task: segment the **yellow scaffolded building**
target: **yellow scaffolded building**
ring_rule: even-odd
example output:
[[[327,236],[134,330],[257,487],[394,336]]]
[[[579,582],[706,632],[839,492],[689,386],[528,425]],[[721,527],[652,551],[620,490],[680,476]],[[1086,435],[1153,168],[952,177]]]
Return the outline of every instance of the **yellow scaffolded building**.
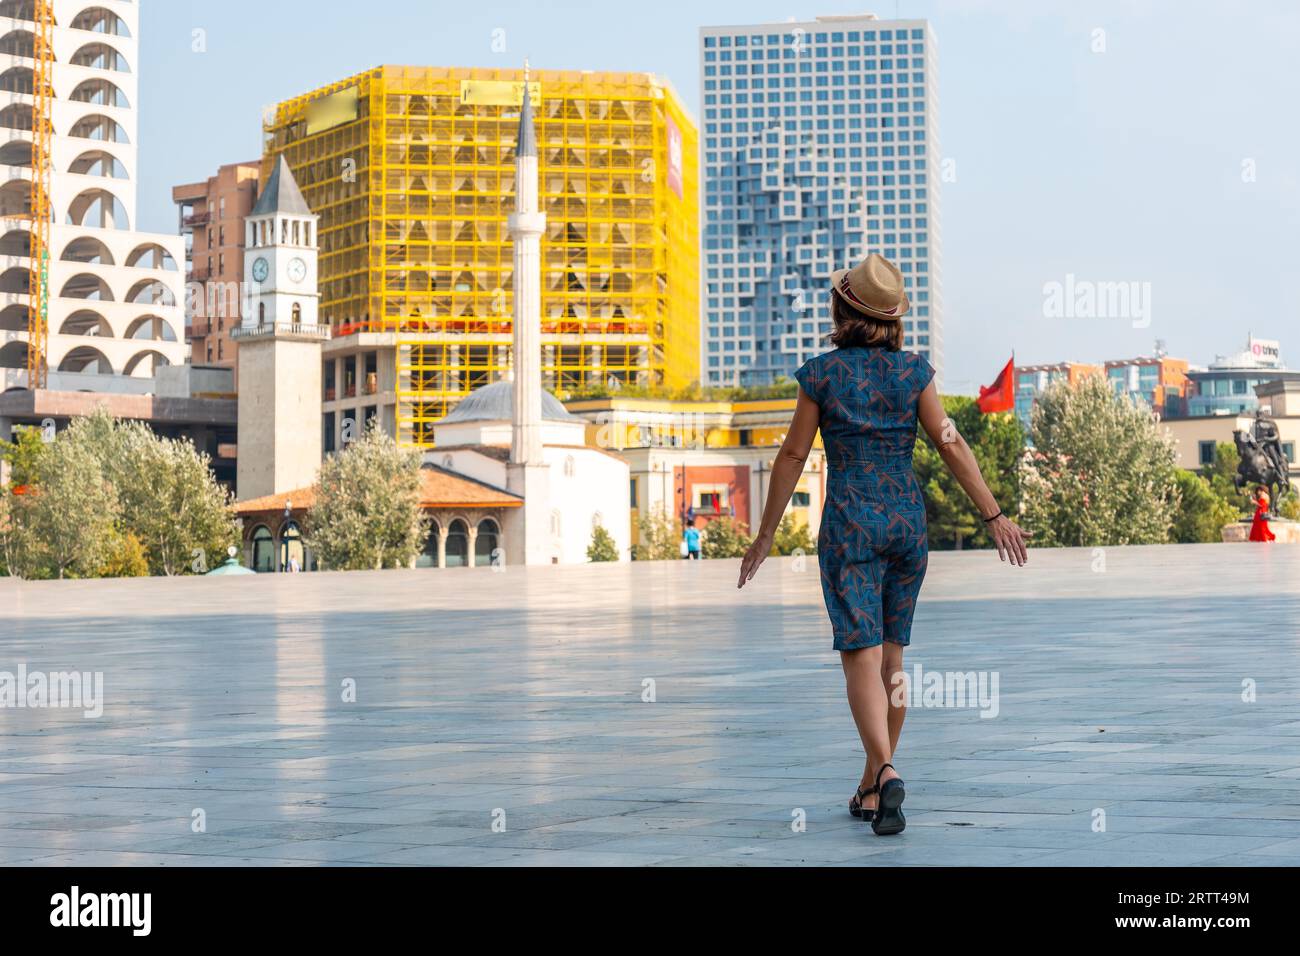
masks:
[[[320,314],[338,336],[362,331],[396,333],[398,440],[406,445],[432,446],[432,425],[471,390],[504,377],[511,363],[512,251],[505,220],[513,206],[514,143],[523,83],[523,70],[382,66],[281,103],[264,125],[267,157],[285,156],[310,206],[319,216]],[[542,243],[542,358],[544,387],[561,394],[613,380],[678,389],[699,379],[698,182],[697,128],[670,85],[651,74],[534,70],[529,74],[539,148],[541,203],[549,221]]]

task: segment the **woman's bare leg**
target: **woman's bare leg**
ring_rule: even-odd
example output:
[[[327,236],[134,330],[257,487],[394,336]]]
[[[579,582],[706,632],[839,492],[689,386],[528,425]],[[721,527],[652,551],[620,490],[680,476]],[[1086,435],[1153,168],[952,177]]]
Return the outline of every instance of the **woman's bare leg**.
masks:
[[[883,646],[881,669],[881,678],[889,699],[888,728],[891,755],[897,752],[903,724],[906,716],[907,686],[903,669],[903,645],[887,642]]]
[[[846,680],[846,691],[851,711],[867,756],[866,766],[859,787],[871,787],[874,783],[875,769],[891,761],[893,751],[889,718],[890,707],[885,685],[882,679],[883,653],[880,646],[853,651],[841,651],[841,660]],[[863,799],[864,808],[873,809],[876,805],[875,794]],[[898,775],[887,770],[882,781]]]

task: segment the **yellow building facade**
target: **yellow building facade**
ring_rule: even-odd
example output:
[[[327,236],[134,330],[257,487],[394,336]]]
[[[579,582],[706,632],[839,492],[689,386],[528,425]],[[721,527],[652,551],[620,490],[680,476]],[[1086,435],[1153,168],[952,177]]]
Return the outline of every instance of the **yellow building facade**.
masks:
[[[774,458],[785,438],[796,406],[796,398],[717,400],[680,400],[618,396],[570,400],[565,408],[587,421],[586,444],[608,451],[628,461],[631,485],[631,542],[639,543],[638,518],[661,513],[683,525],[690,523],[701,527],[714,517],[731,516],[751,531],[758,527],[766,499]],[[787,511],[816,538],[825,499],[826,465],[821,436],[818,431],[803,472],[795,486]]]
[[[405,445],[432,446],[432,425],[471,390],[505,377],[511,362],[511,246],[505,222],[513,207],[514,152],[523,70],[382,66],[281,103],[264,123],[266,157],[285,156],[309,205],[319,217],[320,316],[339,336],[359,331],[397,333],[397,438]],[[699,379],[699,245],[697,127],[670,85],[651,74],[539,70],[529,75],[538,139],[542,209],[548,217],[542,244],[542,354],[544,388],[562,393],[612,381],[679,388]]]
[[[588,420],[586,444],[614,451],[646,447],[737,448],[756,446],[780,446],[784,440],[796,406],[796,398],[692,400],[628,397],[604,397],[600,398],[576,398],[565,403],[570,411]],[[814,439],[814,448],[822,448],[821,435],[819,431]]]

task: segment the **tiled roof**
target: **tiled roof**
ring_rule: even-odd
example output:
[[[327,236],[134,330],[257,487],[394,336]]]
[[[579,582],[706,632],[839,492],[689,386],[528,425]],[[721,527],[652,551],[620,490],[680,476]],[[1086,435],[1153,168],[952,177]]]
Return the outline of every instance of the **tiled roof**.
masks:
[[[420,506],[425,509],[469,506],[480,507],[519,507],[523,501],[522,497],[486,483],[428,464],[421,467]],[[316,488],[312,486],[238,502],[234,507],[236,514],[244,514],[282,511],[287,499],[295,511],[312,507],[316,498]]]
[[[421,507],[445,507],[453,505],[483,505],[513,507],[521,505],[523,501],[522,497],[487,483],[427,463],[421,467]]]
[[[509,462],[510,448],[506,446],[471,444],[458,444],[456,445],[439,445],[430,450],[434,453],[458,451],[472,451],[487,457],[503,462]]]

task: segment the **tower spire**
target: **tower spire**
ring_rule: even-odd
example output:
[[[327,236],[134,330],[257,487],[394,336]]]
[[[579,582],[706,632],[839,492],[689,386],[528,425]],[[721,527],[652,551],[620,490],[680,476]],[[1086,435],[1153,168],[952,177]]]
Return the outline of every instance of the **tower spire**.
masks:
[[[513,245],[513,338],[512,431],[510,455],[507,465],[507,489],[523,498],[523,506],[508,513],[506,531],[513,563],[542,564],[552,561],[551,506],[549,468],[545,461],[542,435],[541,318],[541,269],[540,240],[546,229],[546,214],[539,209],[539,166],[532,112],[531,72],[526,61],[515,160],[515,208],[508,218],[508,229]]]
[[[540,465],[543,461],[541,436],[540,239],[545,230],[546,216],[539,209],[538,159],[529,85],[530,69],[525,61],[524,84],[515,160],[515,209],[508,219],[508,229],[513,242],[513,378],[514,408],[511,462],[524,465]]]
[[[520,116],[516,152],[517,156],[536,157],[536,141],[529,88],[529,68],[525,60],[524,79],[524,88]]]

